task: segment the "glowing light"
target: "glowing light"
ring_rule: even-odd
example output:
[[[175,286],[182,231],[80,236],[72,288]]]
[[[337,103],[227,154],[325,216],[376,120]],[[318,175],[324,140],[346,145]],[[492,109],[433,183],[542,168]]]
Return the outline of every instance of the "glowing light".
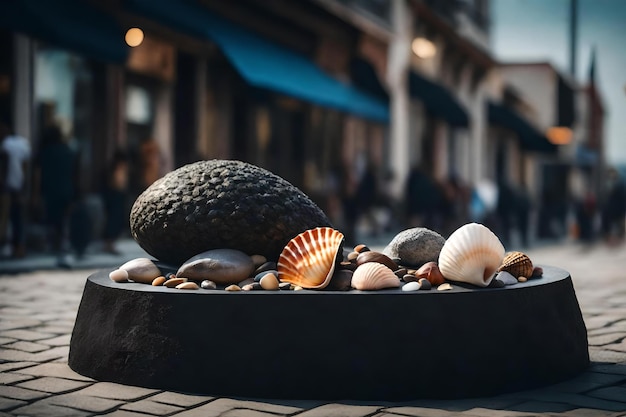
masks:
[[[570,143],[573,137],[573,133],[571,129],[567,127],[559,126],[549,128],[546,132],[546,136],[552,144],[559,145],[565,145]]]
[[[425,38],[421,37],[416,37],[412,42],[412,50],[414,54],[420,58],[425,59],[431,58],[435,55],[437,51],[436,47],[433,42]]]
[[[126,43],[131,47],[135,47],[140,45],[143,41],[144,37],[144,35],[143,31],[139,28],[131,28],[126,32],[125,39]]]

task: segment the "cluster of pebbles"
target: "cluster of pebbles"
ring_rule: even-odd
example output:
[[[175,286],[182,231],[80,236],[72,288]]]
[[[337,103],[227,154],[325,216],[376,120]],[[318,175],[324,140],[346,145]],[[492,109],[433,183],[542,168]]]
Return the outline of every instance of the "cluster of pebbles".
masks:
[[[272,291],[283,290],[322,289],[339,291],[360,290],[376,290],[388,288],[400,288],[405,292],[436,289],[440,291],[452,290],[454,281],[468,283],[481,287],[498,288],[519,283],[542,275],[541,268],[534,267],[528,256],[520,252],[510,252],[505,255],[495,255],[496,264],[486,255],[458,262],[458,257],[464,258],[463,253],[455,253],[451,261],[445,258],[446,253],[457,250],[452,240],[452,248],[446,248],[449,242],[435,232],[422,228],[409,229],[397,235],[382,252],[372,251],[364,244],[359,244],[350,251],[343,250],[343,234],[331,228],[315,228],[302,233],[290,241],[281,254],[277,262],[269,260],[263,255],[248,255],[241,251],[233,249],[216,249],[207,251],[192,257],[182,264],[175,273],[164,273],[154,261],[147,258],[137,258],[126,263],[110,273],[109,277],[116,282],[135,282],[183,290]],[[471,233],[481,233],[493,240],[482,225],[468,224]],[[451,268],[448,264],[452,262],[452,272],[448,274],[439,267],[442,261],[444,268]],[[482,246],[496,246],[496,251],[501,250],[496,241]],[[474,244],[464,250],[470,252],[476,249]],[[470,235],[473,240],[481,236]]]

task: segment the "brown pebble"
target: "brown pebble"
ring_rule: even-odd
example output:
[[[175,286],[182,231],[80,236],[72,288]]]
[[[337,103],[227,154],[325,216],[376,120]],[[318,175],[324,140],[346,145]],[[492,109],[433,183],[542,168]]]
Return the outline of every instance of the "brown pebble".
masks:
[[[257,275],[262,272],[273,270],[277,270],[277,266],[276,262],[274,262],[268,261],[259,266],[254,272],[253,275]]]
[[[169,288],[173,288],[182,283],[187,282],[187,278],[171,278],[169,279],[163,283],[163,285]]]
[[[399,278],[403,278],[402,277],[407,274],[407,269],[405,268],[400,268],[395,271],[394,270],[394,274]]]
[[[251,258],[253,262],[255,268],[257,268],[267,262],[267,258],[265,256],[256,254],[254,255],[252,255]]]
[[[412,269],[408,269],[407,272],[408,274],[415,275],[417,271],[418,270]]]
[[[247,284],[242,286],[241,285],[241,290],[244,291],[249,291],[253,290],[253,284]]]
[[[360,253],[370,251],[370,249],[364,244],[360,244],[356,246],[355,245],[354,250],[355,252]]]
[[[533,269],[532,278],[534,278],[541,277],[543,274],[543,268],[538,266],[535,266]]]
[[[522,276],[521,276],[519,277],[518,278],[518,282],[526,282],[527,280],[527,278]]]
[[[176,289],[191,290],[198,290],[199,288],[199,286],[194,282],[189,281],[180,284],[175,287]]]
[[[356,260],[359,255],[359,253],[354,251],[352,252],[351,252],[347,255],[347,259],[348,261],[352,261]]]
[[[264,275],[259,282],[262,288],[266,290],[278,290],[279,288],[279,283],[277,278],[273,273],[269,273],[265,275]]]
[[[418,279],[415,275],[411,274],[405,274],[402,276],[402,280],[405,282],[409,282],[418,281]]]
[[[249,278],[247,279],[242,281],[238,283],[238,286],[241,288],[249,284],[253,284],[255,282],[253,278]]]
[[[164,282],[166,282],[166,278],[163,276],[159,276],[152,281],[151,285],[154,286],[159,286],[163,285]]]
[[[225,288],[225,291],[233,292],[235,291],[239,291],[242,289],[238,286],[233,284],[234,285],[230,285]]]
[[[361,265],[365,263],[372,262],[376,262],[382,264],[386,266],[393,271],[397,270],[399,268],[397,264],[384,254],[379,252],[371,251],[363,252],[358,255],[357,260],[357,265]]]

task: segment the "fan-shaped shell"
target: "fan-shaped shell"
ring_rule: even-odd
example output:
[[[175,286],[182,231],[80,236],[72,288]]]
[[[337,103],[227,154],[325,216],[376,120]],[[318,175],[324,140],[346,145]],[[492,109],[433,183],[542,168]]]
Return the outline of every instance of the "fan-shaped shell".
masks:
[[[289,283],[309,289],[321,289],[327,286],[333,274],[338,255],[341,251],[344,235],[337,230],[327,227],[321,227],[304,231],[289,241],[283,250],[279,258],[277,267],[280,281]]]
[[[525,254],[517,251],[509,252],[504,256],[502,263],[498,269],[498,271],[507,271],[516,278],[521,276],[526,278],[530,278],[532,276],[534,268],[532,262],[529,257]]]
[[[369,262],[359,266],[354,272],[351,285],[356,289],[361,290],[377,290],[387,288],[394,288],[400,286],[400,281],[391,269],[382,264],[374,262]]]
[[[488,286],[502,262],[505,250],[497,236],[489,229],[481,224],[469,223],[456,230],[446,241],[440,253],[438,265],[443,276],[449,280],[469,283],[483,287]]]

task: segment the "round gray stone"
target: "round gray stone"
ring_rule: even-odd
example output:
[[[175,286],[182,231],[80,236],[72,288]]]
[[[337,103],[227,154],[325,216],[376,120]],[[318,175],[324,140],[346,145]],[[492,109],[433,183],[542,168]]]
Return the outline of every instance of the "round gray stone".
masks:
[[[249,255],[258,254],[275,261],[284,247],[293,237],[306,230],[317,227],[332,226],[322,210],[301,191],[284,179],[266,170],[244,162],[231,160],[209,160],[186,165],[168,174],[154,183],[137,198],[131,211],[130,222],[132,236],[145,251],[161,261],[178,265],[195,255],[208,250],[226,248],[239,250]]]
[[[383,251],[384,254],[391,258],[399,258],[402,265],[406,266],[419,267],[427,262],[438,261],[439,254],[446,240],[438,233],[426,228],[418,227],[404,230],[396,235]]]

